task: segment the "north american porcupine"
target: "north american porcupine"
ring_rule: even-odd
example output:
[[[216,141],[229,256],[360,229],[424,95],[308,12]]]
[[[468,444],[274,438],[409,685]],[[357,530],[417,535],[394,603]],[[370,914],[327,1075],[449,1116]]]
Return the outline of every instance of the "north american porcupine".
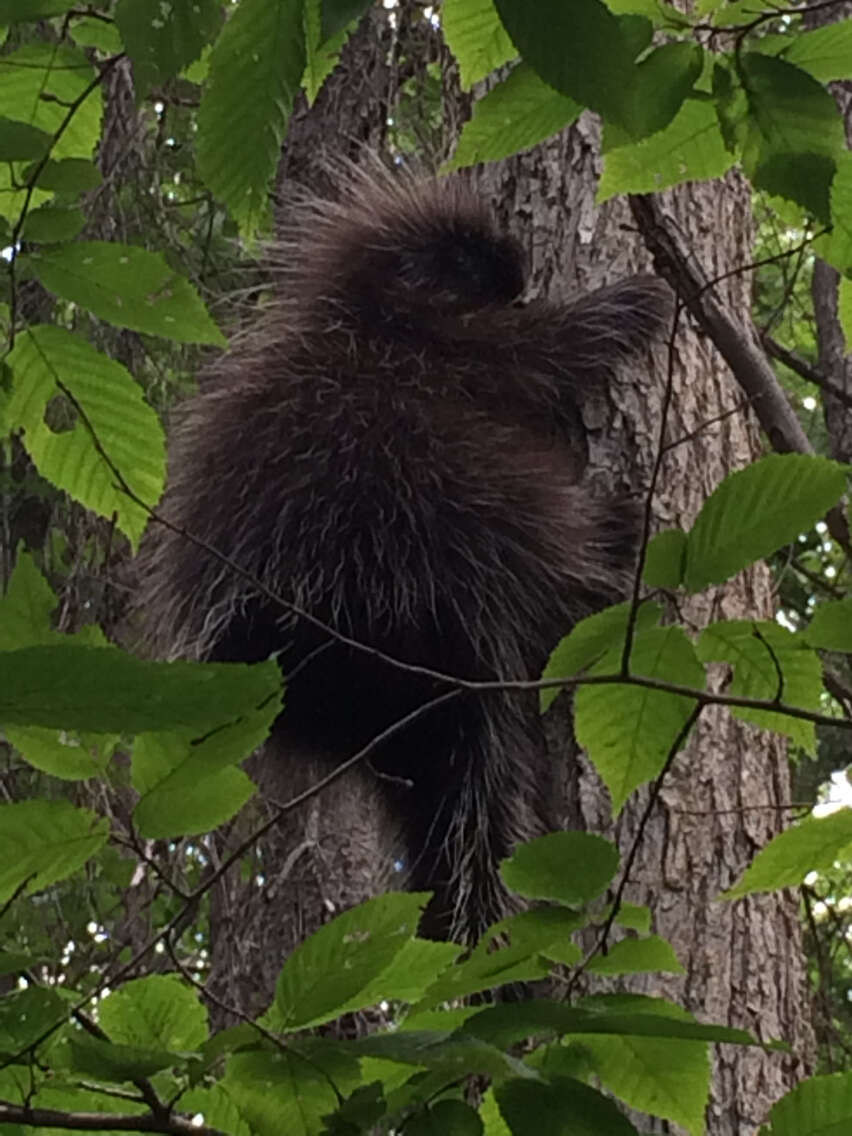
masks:
[[[635,277],[566,305],[517,302],[524,286],[523,258],[514,241],[499,233],[484,205],[457,182],[422,182],[374,172],[348,175],[340,200],[304,204],[278,260],[275,300],[214,368],[199,396],[186,404],[172,438],[169,484],[161,512],[170,522],[219,550],[278,596],[356,640],[403,661],[468,680],[536,678],[554,643],[581,618],[623,597],[635,562],[635,512],[623,502],[597,500],[577,483],[585,463],[580,406],[620,360],[647,345],[668,311],[667,290],[653,277]],[[427,932],[471,941],[511,907],[496,867],[516,843],[548,831],[550,772],[533,694],[465,693],[389,741],[371,759],[401,821],[411,885],[436,892],[426,920]],[[151,648],[158,654],[224,661],[257,661],[275,651],[291,679],[277,733],[296,748],[345,758],[443,688],[441,684],[340,643],[256,590],[232,569],[175,531],[155,525],[143,551],[140,600]]]

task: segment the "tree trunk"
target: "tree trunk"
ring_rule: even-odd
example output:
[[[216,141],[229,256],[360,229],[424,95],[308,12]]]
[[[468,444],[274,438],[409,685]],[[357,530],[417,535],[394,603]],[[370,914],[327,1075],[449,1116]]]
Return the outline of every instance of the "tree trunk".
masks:
[[[705,712],[687,748],[677,759],[643,837],[625,898],[651,907],[656,931],[671,941],[686,972],[684,976],[634,979],[630,990],[670,997],[704,1020],[746,1028],[762,1039],[783,1038],[793,1046],[791,1056],[719,1046],[707,1121],[712,1136],[744,1136],[765,1120],[768,1108],[806,1072],[812,1043],[796,895],[788,893],[725,903],[714,898],[733,883],[758,850],[781,829],[790,792],[786,747],[779,738],[735,721],[724,709]],[[596,209],[594,198],[599,171],[598,134],[592,117],[584,116],[577,125],[534,151],[483,170],[478,180],[531,254],[534,289],[555,296],[591,290],[630,274],[652,270],[623,200]],[[689,526],[704,500],[727,473],[748,463],[761,452],[758,430],[738,388],[714,348],[681,320],[674,349],[672,405],[664,435],[665,455],[652,509],[656,527]],[[586,423],[590,457],[586,477],[592,491],[630,490],[645,500],[659,443],[661,404],[669,364],[662,344],[651,368],[634,367],[611,384],[611,402]],[[734,174],[721,182],[685,186],[664,195],[664,211],[711,279],[749,263],[751,235],[748,187]],[[566,826],[600,832],[618,841],[623,861],[631,847],[648,792],[638,792],[613,825],[606,791],[587,761],[574,762],[570,745],[566,773]],[[773,617],[769,571],[762,565],[690,600],[680,613],[687,627],[699,630],[714,618]],[[749,313],[751,281],[744,271],[724,279],[719,292],[734,313]],[[569,711],[563,705],[563,717],[550,736],[570,737]],[[564,761],[566,746],[554,743],[554,759]]]
[[[256,1015],[268,1005],[282,962],[304,938],[342,911],[393,886],[393,821],[368,769],[357,767],[307,802],[283,817],[256,846],[242,866],[236,865],[217,885],[211,897],[211,971],[208,988],[220,1004],[210,1007],[217,1025],[231,1025],[236,1019],[225,1007]],[[360,153],[381,151],[396,85],[395,72],[389,63],[393,38],[385,9],[372,8],[346,46],[340,63],[310,108],[302,98],[296,107],[279,170],[276,212],[279,224],[286,228],[288,203],[296,187],[327,188],[327,160],[344,156],[356,162]],[[330,766],[316,754],[295,754],[274,736],[247,767],[260,787],[259,812],[268,814],[326,776]],[[260,816],[248,809],[231,830],[217,839],[216,854],[222,858],[257,826]]]

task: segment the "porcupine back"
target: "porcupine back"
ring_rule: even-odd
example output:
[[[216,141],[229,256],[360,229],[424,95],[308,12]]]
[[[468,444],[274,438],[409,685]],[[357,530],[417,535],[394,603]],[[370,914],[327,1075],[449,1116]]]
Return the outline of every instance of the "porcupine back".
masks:
[[[634,512],[622,502],[600,501],[577,483],[585,463],[579,406],[624,357],[644,347],[668,311],[664,286],[652,277],[635,277],[562,306],[541,301],[522,305],[523,259],[517,245],[497,230],[486,208],[458,182],[418,182],[375,172],[349,175],[339,201],[307,201],[296,213],[293,238],[273,252],[277,296],[213,369],[199,395],[184,406],[172,436],[168,487],[161,511],[174,524],[215,548],[285,602],[276,605],[227,564],[176,532],[155,525],[143,551],[140,607],[147,613],[150,647],[162,656],[255,662],[276,650],[291,681],[278,733],[301,751],[314,748],[342,760],[445,686],[335,641],[286,606],[310,613],[343,634],[402,661],[466,680],[536,677],[555,642],[581,618],[623,597],[632,573],[636,544]],[[464,694],[384,744],[374,757],[403,829],[411,884],[437,893],[427,913],[427,931],[470,941],[511,907],[496,868],[516,843],[548,830],[550,776],[533,695],[492,692]]]

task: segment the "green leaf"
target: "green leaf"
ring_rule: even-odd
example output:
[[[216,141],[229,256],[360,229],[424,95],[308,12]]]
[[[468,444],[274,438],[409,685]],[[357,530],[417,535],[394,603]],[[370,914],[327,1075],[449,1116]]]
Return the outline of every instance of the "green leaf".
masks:
[[[132,784],[141,796],[132,816],[140,833],[148,838],[163,839],[206,832],[218,826],[236,814],[255,792],[254,783],[235,764],[248,756],[265,741],[280,710],[280,700],[268,701],[243,715],[237,720],[211,732],[201,739],[193,738],[191,731],[179,730],[169,734],[144,734],[136,739],[133,751]]]
[[[630,14],[638,14],[642,15],[655,26],[664,26],[664,16],[667,20],[674,10],[660,0],[607,0],[607,7],[617,15]]]
[[[539,1037],[543,1034],[595,1036],[618,1036],[644,1038],[662,1038],[715,1043],[720,1042],[756,1046],[760,1044],[747,1031],[719,1025],[704,1025],[692,1021],[684,1010],[660,999],[626,995],[595,998],[582,1007],[545,1000],[531,1000],[519,1003],[491,1006],[469,1017],[457,1032],[476,1036],[499,1048],[507,1047],[531,1037]]]
[[[208,1037],[207,1012],[195,991],[175,975],[151,975],[127,982],[99,1003],[98,1021],[113,1043],[141,1048],[158,1048],[181,1051],[199,1050]]]
[[[773,838],[770,843],[759,852],[736,885],[724,892],[721,898],[736,899],[755,892],[770,891],[799,885],[810,871],[830,868],[836,861],[844,858],[852,844],[852,809],[844,808],[824,817],[810,816]]]
[[[29,554],[20,550],[6,592],[0,604],[0,649],[6,650],[39,644],[66,644],[72,641],[83,642],[97,636],[94,627],[83,629],[73,637],[52,631],[51,615],[57,603],[55,595],[35,566]],[[102,775],[111,757],[113,739],[107,736],[83,740],[77,735],[66,730],[6,725],[4,732],[7,738],[35,768],[66,780],[83,779]]]
[[[508,888],[530,899],[552,900],[569,905],[583,904],[600,895],[610,883],[618,868],[619,858],[618,851],[611,842],[598,835],[567,831],[548,834],[520,845],[510,858],[501,861],[500,872]]]
[[[680,1125],[693,1133],[704,1132],[704,1115],[709,1097],[711,1065],[706,1042],[630,1036],[593,1037],[583,1034],[582,1046],[592,1055],[596,1074],[603,1086],[630,1107]]]
[[[80,194],[98,187],[102,180],[98,167],[91,161],[81,158],[68,158],[58,161],[51,159],[38,171],[34,184],[43,189],[69,194]],[[28,184],[30,173],[36,173],[35,169],[24,172],[24,179]]]
[[[8,741],[18,749],[27,762],[35,768],[63,780],[74,781],[103,776],[111,758],[118,735],[104,735],[99,746],[82,741],[78,735],[67,731],[40,727],[8,725],[3,729]]]
[[[852,653],[852,598],[847,598],[842,600],[820,604],[816,609],[809,625],[804,632],[804,638],[813,647],[822,649]]]
[[[77,16],[69,22],[69,32],[71,37],[78,46],[95,48],[106,56],[120,53],[123,49],[123,44],[115,23],[110,20],[99,19],[93,16]]]
[[[477,1112],[464,1102],[450,1099],[439,1101],[424,1111],[414,1115],[405,1125],[406,1136],[480,1136],[484,1131],[483,1124]],[[509,1082],[525,1084],[527,1082]]]
[[[441,10],[441,23],[445,39],[458,64],[462,89],[467,91],[475,84],[517,56],[517,52],[497,13],[493,0],[444,0]]]
[[[573,1079],[559,1077],[544,1085],[525,1080],[508,1080],[495,1086],[494,1092],[503,1118],[508,1122],[513,1136],[590,1136],[629,1136],[638,1132],[613,1102],[591,1087]]]
[[[354,1042],[351,1048],[354,1052],[405,1064],[414,1065],[441,1072],[447,1080],[455,1080],[470,1074],[485,1074],[492,1077],[502,1077],[513,1074],[539,1081],[538,1075],[520,1061],[477,1039],[460,1032],[450,1036],[444,1036],[433,1031],[400,1030],[394,1033],[375,1034]]]
[[[373,0],[322,0],[322,40],[328,40],[344,31],[347,26],[360,18],[370,5]]]
[[[325,1117],[328,1127],[322,1136],[350,1136],[363,1131],[376,1131],[375,1126],[387,1113],[387,1104],[384,1098],[386,1087],[381,1081],[368,1081],[354,1091],[343,1103],[331,1118]]]
[[[783,36],[787,45],[782,54],[785,61],[802,69],[822,83],[852,78],[852,20],[837,21],[822,27],[806,31],[797,29],[794,35]],[[762,42],[758,40],[756,45],[763,50]]]
[[[780,59],[757,52],[746,52],[739,58],[740,74],[748,108],[748,116],[744,124],[741,161],[754,187],[798,203],[824,223],[830,223],[829,189],[838,157],[845,147],[844,127],[836,102],[823,86],[804,71]]]
[[[105,517],[115,516],[117,525],[135,546],[148,520],[148,511],[125,493],[115,471],[137,498],[153,507],[162,492],[165,469],[165,447],[162,428],[155,411],[145,402],[142,391],[122,366],[93,349],[84,339],[59,327],[37,324],[18,336],[7,361],[13,375],[13,387],[2,414],[5,430],[23,429],[23,444],[41,474],[80,503]],[[76,418],[71,429],[56,433],[45,420],[45,410],[61,390],[74,400],[65,409]]]
[[[181,1059],[176,1055],[165,1050],[113,1044],[108,1041],[81,1033],[69,1039],[69,1047],[72,1060],[72,1066],[75,1071],[102,1081],[119,1083],[148,1077],[162,1070],[181,1064]]]
[[[0,721],[103,732],[136,732],[177,728],[213,731],[260,706],[267,707],[270,714],[276,711],[281,678],[275,661],[249,666],[238,664],[157,663],[145,661],[113,647],[86,647],[73,642],[0,652]]]
[[[551,906],[538,907],[509,916],[488,928],[471,955],[471,959],[484,958],[491,955],[494,949],[505,949],[507,942],[518,958],[543,954],[547,959],[569,965],[578,963],[582,957],[571,936],[586,924],[586,915],[565,908]]]
[[[462,947],[455,943],[437,942],[416,938],[406,942],[388,966],[364,990],[361,995],[366,1005],[376,1004],[382,1001],[401,1001],[413,1004],[419,1001],[428,989],[462,953]]]
[[[704,504],[688,536],[685,584],[690,591],[697,592],[711,584],[721,583],[756,560],[770,555],[809,529],[839,500],[845,489],[845,467],[820,457],[800,454],[772,454],[725,478]]]
[[[852,1073],[845,1072],[812,1077],[800,1083],[772,1107],[769,1117],[769,1125],[761,1130],[762,1136],[843,1136],[852,1129]]]
[[[659,774],[675,742],[692,714],[695,703],[688,697],[636,686],[608,685],[581,685],[575,696],[575,735],[608,787],[616,814],[635,788]],[[691,643],[680,627],[651,628],[635,636],[629,671],[636,675],[703,689],[705,676]],[[621,651],[612,649],[591,671],[591,675],[619,673],[621,664]]]
[[[540,0],[532,7],[527,0],[497,0],[495,5],[505,27],[522,56],[551,87],[630,130],[636,125],[637,108],[634,100],[637,78],[632,52],[625,39],[618,20],[600,0],[575,0],[568,6],[561,0]]]
[[[819,242],[819,255],[831,263],[842,274],[852,270],[852,153],[847,152],[839,156],[830,195],[832,222],[833,226],[831,232],[822,236]],[[852,325],[849,316],[848,290],[840,299],[841,317],[848,344],[850,340],[849,329]],[[845,284],[841,280],[841,290]]]
[[[725,693],[737,696],[774,701],[781,693],[781,701],[811,711],[819,711],[823,687],[821,665],[818,657],[803,639],[774,622],[741,620],[714,622],[704,630],[696,646],[698,657],[705,662],[727,662],[733,666],[733,677]],[[731,713],[740,719],[784,734],[812,755],[817,751],[814,723],[774,712],[742,707],[730,707]]]
[[[653,588],[674,589],[680,586],[683,580],[687,542],[687,536],[681,529],[670,529],[659,533],[650,540],[647,547],[643,575],[643,580],[646,585]]]
[[[703,101],[687,100],[672,122],[662,131],[629,145],[623,145],[624,132],[612,130],[608,123],[604,132],[604,169],[598,186],[597,201],[601,203],[618,194],[656,192],[690,180],[704,180],[723,176],[733,163],[735,157],[726,150],[712,103]]]
[[[340,1103],[339,1095],[357,1086],[357,1072],[348,1059],[337,1055],[338,1068],[319,1061],[309,1049],[304,1056],[297,1049],[289,1047],[285,1050],[238,1053],[229,1059],[225,1078],[214,1087],[224,1089],[224,1098],[198,1093],[194,1107],[203,1109],[206,1124],[214,1125],[221,1131],[247,1136],[316,1136],[323,1130],[322,1119],[336,1110]]]
[[[198,113],[198,168],[203,181],[227,207],[244,232],[252,232],[266,216],[269,185],[277,165],[289,115],[306,65],[301,0],[241,0],[223,29],[211,54],[208,81]]]
[[[0,116],[0,161],[19,160],[32,160],[41,158],[47,151],[52,141],[51,135],[27,123]]]
[[[303,13],[304,35],[306,58],[305,70],[302,81],[308,103],[312,105],[325,81],[336,65],[343,46],[356,25],[357,20],[345,26],[329,39],[323,39],[321,28],[321,0],[306,0]]]
[[[71,240],[82,230],[86,223],[86,217],[79,208],[65,208],[46,205],[27,213],[21,234],[26,241],[50,243]]]
[[[52,250],[33,253],[27,258],[41,281],[49,291],[88,309],[97,316],[117,326],[164,337],[179,342],[226,346],[226,340],[213,321],[193,286],[170,267],[163,255],[137,247],[110,242],[87,241],[74,243]]]
[[[504,82],[498,84],[474,104],[472,116],[464,125],[454,154],[446,169],[453,170],[483,162],[496,160],[530,148],[575,121],[583,109],[579,104],[548,86],[528,64],[519,63]]]
[[[30,554],[20,549],[17,555],[13,571],[0,604],[0,650],[9,650],[17,647],[65,641],[65,637],[52,630],[51,615],[57,605],[56,596],[35,565]]]
[[[546,922],[525,927],[523,923],[506,920],[488,929],[468,959],[447,969],[427,990],[415,1008],[418,1012],[508,984],[532,981],[546,977],[550,971],[549,965],[539,957],[539,952],[564,939],[566,927]],[[493,941],[503,931],[507,931],[512,942],[508,944]]]
[[[551,655],[541,676],[545,680],[572,677],[596,662],[607,652],[623,648],[631,607],[629,601],[608,608],[585,619],[576,625],[569,634],[558,643]],[[662,610],[658,604],[644,600],[637,609],[635,629],[637,634],[658,624]],[[560,692],[558,686],[540,690],[540,708],[542,712],[546,711]]]
[[[649,908],[643,905],[636,905],[622,902],[618,910],[615,921],[620,926],[642,933],[646,933],[650,930],[651,922],[651,913]]]
[[[422,907],[428,895],[421,893],[386,893],[342,914],[301,943],[286,961],[279,975],[273,1004],[268,1014],[272,1028],[287,1031],[315,1026],[374,1002],[375,979],[391,964],[395,957],[414,936]],[[364,1001],[365,991],[371,1001]]]
[[[618,16],[618,22],[622,37],[633,59],[638,58],[650,46],[653,39],[654,31],[653,23],[646,16],[635,13],[625,13]],[[612,12],[616,11],[611,4],[606,5]]]
[[[642,60],[637,69],[637,119],[636,132],[641,136],[652,135],[666,128],[674,119],[702,73],[704,57],[703,50],[699,45],[683,42],[673,42],[657,46]]]
[[[104,846],[109,835],[109,823],[88,810],[76,808],[66,801],[34,800],[0,805],[0,906],[17,894],[31,894],[71,875]]]
[[[838,314],[843,331],[847,351],[852,352],[852,280],[845,276],[840,279],[838,294]]]
[[[74,7],[74,0],[0,0],[0,24],[5,25],[19,22],[40,20],[52,16],[62,14]]]
[[[656,935],[644,938],[624,939],[613,944],[605,955],[598,955],[591,959],[587,965],[586,970],[591,973],[611,975],[619,975],[643,972],[663,972],[681,974],[685,972],[670,943]]]
[[[18,952],[0,951],[0,975],[5,976],[19,973],[28,970],[44,961],[33,955]],[[0,1011],[0,1022],[2,1022],[2,1011]]]
[[[223,13],[219,0],[172,0],[167,4],[160,5],[154,14],[149,0],[119,0],[115,10],[115,21],[132,64],[137,99],[143,99],[151,89],[176,75],[199,57],[203,48],[214,39],[222,23]]]
[[[68,1010],[63,998],[54,990],[33,986],[26,989],[6,992],[0,1000],[0,1050],[4,1055],[4,1061],[8,1060],[7,1055],[20,1051],[25,1051],[45,1033],[67,1018]],[[11,806],[0,806],[1,810]]]
[[[92,84],[96,77],[94,68],[83,52],[73,47],[62,44],[34,42],[0,58],[0,114],[30,125],[51,136],[55,135],[68,115],[68,108],[85,94],[84,100],[77,108],[52,148],[52,158],[90,157],[100,137],[101,109],[100,85]]]

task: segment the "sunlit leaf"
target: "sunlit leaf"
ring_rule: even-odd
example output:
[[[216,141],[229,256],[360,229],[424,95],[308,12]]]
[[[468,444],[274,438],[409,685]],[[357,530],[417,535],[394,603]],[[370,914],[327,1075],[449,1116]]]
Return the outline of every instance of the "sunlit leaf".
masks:
[[[441,24],[447,44],[458,63],[462,88],[466,90],[498,68],[516,57],[517,51],[498,16],[493,0],[444,0],[441,9]]]
[[[618,867],[618,851],[612,843],[597,835],[578,832],[557,832],[540,837],[518,847],[512,855],[501,863],[500,870],[508,888],[530,899],[546,899],[568,904],[585,903],[603,892],[612,879]]]
[[[685,584],[692,591],[699,591],[711,584],[720,583],[759,558],[768,556],[812,527],[845,491],[845,467],[821,457],[791,453],[770,455],[726,477],[704,504],[688,536]]]
[[[142,390],[119,363],[98,352],[82,338],[56,326],[39,325],[18,335],[14,349],[7,358],[14,383],[2,413],[5,430],[23,429],[23,443],[37,468],[47,479],[87,507],[107,518],[115,517],[119,528],[136,544],[150,515],[140,502],[153,507],[162,492],[165,470],[165,446],[161,424],[154,410],[145,402]],[[52,399],[65,395],[70,428],[56,432],[45,419],[45,411]]]
[[[618,812],[632,791],[660,772],[674,744],[686,726],[695,704],[691,698],[645,687],[614,684],[580,686],[575,697],[575,734],[610,791],[614,813]],[[705,680],[703,668],[696,657],[692,644],[680,628],[650,628],[636,636],[630,662],[631,674],[703,689]],[[621,651],[613,650],[591,669],[591,674],[617,674],[621,667]]]
[[[109,834],[109,823],[90,811],[74,807],[70,802],[61,800],[32,800],[0,805],[0,905],[16,894],[31,894],[73,874],[105,844]]]
[[[810,871],[830,868],[839,859],[843,858],[852,844],[852,809],[844,808],[824,817],[810,816],[778,835],[758,853],[737,884],[723,893],[723,898],[736,899],[754,892],[770,891],[799,885]]]
[[[217,39],[210,59],[208,79],[198,114],[198,168],[203,181],[226,206],[244,231],[251,232],[267,216],[269,185],[280,158],[281,146],[293,101],[299,89],[305,65],[304,35],[301,0],[241,0]]]
[[[36,273],[48,290],[89,310],[99,317],[117,326],[164,337],[180,342],[225,346],[226,341],[211,318],[195,288],[169,266],[163,254],[116,242],[83,241],[31,254],[28,259]]]

